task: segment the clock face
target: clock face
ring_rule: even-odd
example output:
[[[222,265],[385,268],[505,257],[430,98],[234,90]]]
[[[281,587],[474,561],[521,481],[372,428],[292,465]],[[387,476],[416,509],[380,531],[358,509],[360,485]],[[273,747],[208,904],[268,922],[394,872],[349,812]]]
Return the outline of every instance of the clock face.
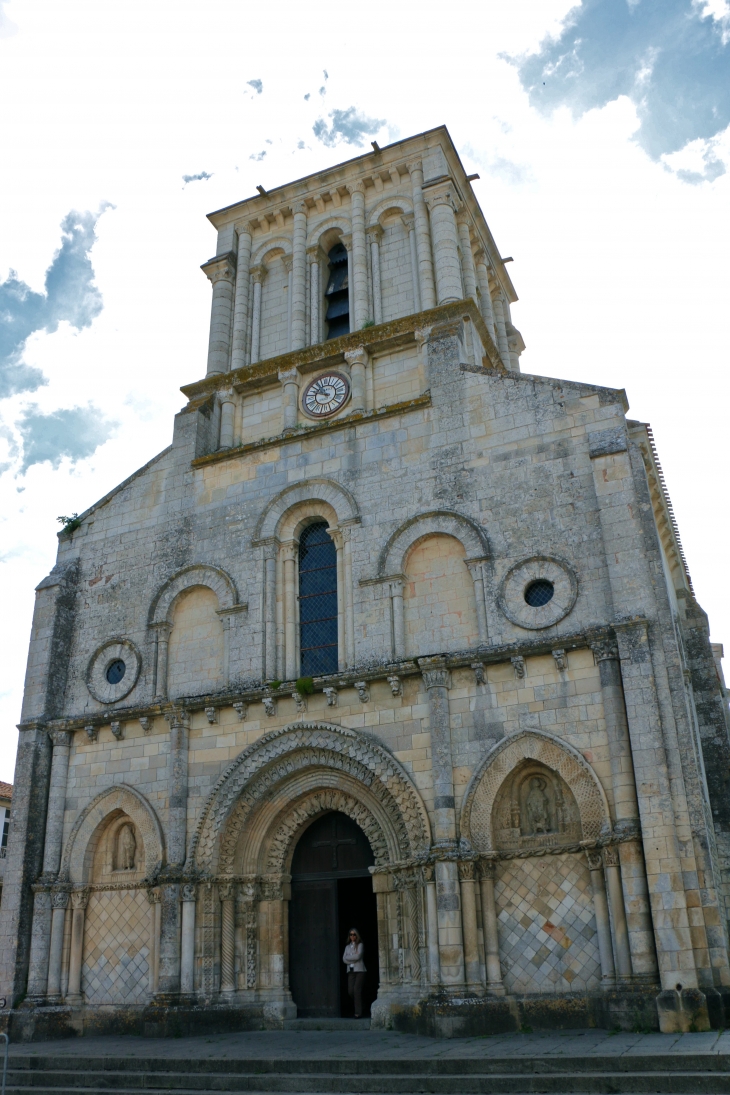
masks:
[[[311,417],[320,418],[329,416],[337,412],[346,402],[349,396],[349,383],[345,377],[337,373],[328,373],[317,378],[308,385],[303,394],[302,402],[304,411]]]

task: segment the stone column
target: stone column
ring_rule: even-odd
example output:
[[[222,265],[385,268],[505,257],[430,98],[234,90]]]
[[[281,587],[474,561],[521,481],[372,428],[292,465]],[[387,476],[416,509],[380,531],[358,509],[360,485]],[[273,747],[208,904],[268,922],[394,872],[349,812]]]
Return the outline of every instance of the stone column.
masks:
[[[462,925],[464,952],[465,980],[468,991],[481,994],[483,990],[479,954],[475,890],[476,864],[472,861],[462,861],[458,863],[462,912]]]
[[[428,694],[432,765],[434,788],[434,837],[437,844],[450,843],[456,839],[455,811],[448,690],[451,685],[451,678],[443,658],[433,657],[418,660]]]
[[[343,589],[345,645],[346,653],[345,666],[349,667],[355,665],[354,638],[354,606],[353,602],[354,590],[352,575],[352,557],[351,528],[345,527],[340,530],[342,538],[343,552]]]
[[[49,879],[57,877],[60,868],[67,783],[72,733],[53,729],[48,733],[53,743],[53,750],[47,813],[43,865],[43,877]]]
[[[153,625],[155,632],[155,700],[159,702],[167,699],[168,658],[169,638],[171,627],[167,620]]]
[[[424,390],[430,390],[429,346],[430,338],[433,327],[415,328],[414,335],[419,351],[423,370]]]
[[[473,582],[478,626],[479,640],[483,644],[489,642],[484,585],[482,559],[469,559],[464,562],[469,569]]]
[[[615,974],[610,923],[602,859],[600,851],[586,849],[586,855],[591,878],[592,889],[602,975],[602,988],[611,990],[615,985]]]
[[[351,387],[352,399],[351,410],[363,412],[366,408],[366,372],[369,362],[369,355],[363,346],[351,351],[347,351],[344,356],[350,368]]]
[[[336,548],[337,613],[337,639],[338,671],[343,671],[346,667],[346,633],[345,590],[344,543],[342,531],[336,526],[328,528],[328,533]]]
[[[237,226],[238,244],[237,264],[235,288],[231,361],[231,370],[238,369],[246,365],[246,357],[249,311],[249,275],[252,241],[250,225],[245,223]]]
[[[220,992],[225,993],[231,993],[235,991],[235,885],[229,882],[219,885],[219,896],[221,903],[221,959]]]
[[[433,264],[431,249],[431,237],[428,212],[423,193],[423,174],[422,163],[418,161],[408,165],[409,174],[411,179],[414,209],[415,238],[418,266],[418,277],[421,307],[426,310],[436,306],[436,297]]]
[[[321,291],[320,286],[320,248],[318,243],[306,250],[310,266],[310,345],[317,345],[321,342],[320,319]]]
[[[160,887],[160,930],[159,943],[158,994],[162,996],[178,996],[180,989],[181,963],[181,946],[180,885],[176,883],[166,883]]]
[[[48,976],[52,910],[50,886],[33,885],[34,895],[33,916],[27,988],[27,994],[30,1000],[41,1004],[45,999],[48,981]]]
[[[388,891],[376,890],[376,901],[378,932],[378,947],[379,969],[381,989],[391,983],[389,955],[389,936],[388,897]],[[374,876],[374,887],[377,880]]]
[[[436,280],[437,302],[441,305],[463,299],[463,294],[456,220],[456,205],[451,186],[447,184],[442,184],[430,191],[427,199],[431,214],[431,230]]]
[[[487,327],[496,344],[496,335],[492,303],[489,282],[489,267],[486,252],[480,247],[475,254],[476,274],[480,295],[481,313]]]
[[[380,266],[380,242],[383,235],[383,231],[379,224],[367,229],[367,234],[370,247],[372,278],[373,318],[376,325],[383,322],[382,307],[381,273]]]
[[[306,344],[306,233],[307,225],[306,206],[304,202],[296,202],[292,204],[293,220],[292,288],[291,299],[291,350],[303,349]]]
[[[439,985],[440,979],[439,943],[437,899],[434,865],[429,865],[423,869],[426,887],[426,897],[429,967],[429,980],[432,985]]]
[[[654,983],[657,977],[656,954],[643,853],[640,838],[640,825],[634,768],[621,677],[618,646],[613,639],[605,639],[590,644],[600,675],[604,717],[608,740],[617,833],[636,833],[636,840],[619,843],[618,847],[631,958],[634,975]]]
[[[189,718],[186,712],[180,709],[175,709],[165,716],[170,724],[170,752],[168,778],[169,782],[169,799],[167,849],[168,867],[173,868],[183,868],[186,857],[186,839],[188,780],[188,752]]]
[[[297,623],[296,600],[296,567],[298,556],[298,543],[292,540],[282,545],[284,580],[285,649],[285,679],[289,681],[294,680],[298,677],[296,657],[297,645],[296,627]]]
[[[351,258],[351,269],[354,309],[354,322],[351,322],[351,330],[359,332],[368,319],[367,310],[368,295],[367,290],[367,268],[365,220],[364,184],[359,181],[347,186],[351,196],[352,247]]]
[[[212,259],[201,267],[212,283],[213,290],[207,372],[207,376],[223,374],[229,370],[229,357],[230,353],[233,311],[233,290],[235,274],[235,256],[230,252]]]
[[[262,264],[252,269],[251,273],[253,280],[253,302],[252,317],[251,350],[250,358],[251,364],[259,362],[260,347],[262,296],[262,285],[267,273],[266,267]]]
[[[84,1003],[81,988],[85,916],[85,911],[88,904],[89,890],[85,888],[71,892],[72,916],[68,990],[65,999],[66,1004],[77,1005]]]
[[[52,893],[52,913],[47,992],[47,1003],[59,1003],[61,999],[61,972],[66,911],[69,904],[69,892],[64,890],[57,890]]]
[[[414,312],[421,311],[420,291],[418,273],[418,264],[415,225],[415,219],[413,215],[405,215],[400,218],[408,233],[409,241],[409,250],[411,261],[412,283],[414,303]]]
[[[475,266],[471,243],[468,215],[464,209],[458,214],[457,221],[458,231],[461,248],[461,266],[465,297],[471,297],[477,304],[477,286]]]
[[[507,341],[511,371],[518,373],[521,371],[519,361],[521,353],[524,349],[525,345],[520,332],[509,322],[506,325]]]
[[[603,864],[607,885],[614,933],[616,971],[620,979],[629,979],[632,975],[632,968],[625,909],[622,888],[618,853],[616,848],[612,846],[603,848]]]
[[[224,450],[232,447],[234,442],[235,408],[234,395],[232,390],[220,392],[221,404],[221,412],[219,450]]]
[[[276,677],[276,544],[272,542],[265,545],[263,549],[265,577],[264,602],[265,632],[265,655],[263,672],[262,676],[266,679],[272,679]]]
[[[292,351],[292,306],[293,284],[293,260],[291,255],[285,255],[281,258],[287,274],[287,290],[286,294],[287,310],[287,351]]]
[[[283,425],[284,433],[296,429],[298,418],[299,374],[296,366],[288,369],[278,371],[278,378],[283,387],[282,401],[283,405]]]
[[[391,603],[393,634],[392,639],[393,649],[392,653],[395,660],[400,660],[405,657],[405,627],[403,597],[403,583],[400,578],[389,582],[389,590]]]
[[[492,295],[492,305],[494,314],[497,346],[503,363],[506,369],[510,370],[510,361],[509,350],[507,340],[505,319],[501,289],[497,285]]]
[[[184,883],[181,888],[181,900],[182,904],[180,982],[180,992],[189,996],[194,993],[195,939],[196,895],[196,886],[192,883]]]
[[[158,990],[159,968],[159,951],[161,916],[161,905],[159,888],[147,889],[147,896],[150,908],[150,947],[149,980],[150,993],[155,994]]]
[[[502,977],[499,950],[498,927],[494,889],[496,866],[494,860],[482,860],[480,866],[480,889],[487,983],[487,992],[491,995],[504,996],[505,992]]]

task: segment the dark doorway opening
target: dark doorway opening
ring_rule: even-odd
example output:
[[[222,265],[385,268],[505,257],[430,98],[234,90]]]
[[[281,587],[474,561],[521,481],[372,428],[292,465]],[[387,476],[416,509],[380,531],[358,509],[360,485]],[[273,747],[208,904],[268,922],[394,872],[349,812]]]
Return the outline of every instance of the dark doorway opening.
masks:
[[[292,863],[292,894],[289,909],[289,966],[291,992],[300,1017],[347,1017],[355,1015],[353,1005],[348,996],[346,970],[342,958],[349,929],[355,926],[361,934],[365,948],[364,958],[367,969],[363,999],[363,1015],[368,1015],[379,985],[376,902],[368,867],[374,864],[374,857],[366,836],[357,824],[344,814],[332,811],[321,817],[305,830],[296,847]]]

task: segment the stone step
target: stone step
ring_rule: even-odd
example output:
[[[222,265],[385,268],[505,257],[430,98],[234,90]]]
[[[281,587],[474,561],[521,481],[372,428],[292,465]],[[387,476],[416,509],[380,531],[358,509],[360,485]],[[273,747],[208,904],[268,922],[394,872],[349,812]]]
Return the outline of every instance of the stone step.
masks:
[[[421,1086],[402,1088],[395,1086],[389,1089],[394,1092],[404,1090],[421,1092],[476,1093],[480,1095],[728,1095],[730,1091],[730,1073],[695,1073],[674,1071],[670,1072],[578,1073],[572,1072],[537,1075],[496,1074],[479,1078],[481,1082],[475,1085],[473,1076],[467,1086],[451,1079],[446,1087],[434,1086],[434,1077],[424,1078]],[[107,1095],[111,1090],[120,1095],[137,1095],[141,1091],[161,1094],[173,1091],[178,1095],[218,1095],[222,1092],[246,1090],[252,1095],[266,1095],[270,1087],[241,1088],[238,1083],[240,1075],[221,1073],[205,1076],[206,1086],[182,1086],[185,1076],[179,1076],[180,1083],[170,1083],[171,1074],[158,1073],[154,1075],[140,1074],[143,1084],[123,1085],[126,1074],[106,1074],[101,1085],[78,1084],[78,1074],[72,1082],[58,1077],[58,1082],[38,1074],[32,1087],[17,1084],[15,1075],[9,1075],[5,1095],[27,1095],[30,1090],[36,1095],[73,1095],[81,1090],[85,1095]],[[339,1090],[356,1091],[361,1095],[380,1092],[384,1089],[361,1082],[359,1086]],[[332,1088],[299,1088],[295,1085],[288,1089],[294,1092],[306,1090],[311,1095],[328,1095]],[[119,1086],[113,1081],[119,1076]]]

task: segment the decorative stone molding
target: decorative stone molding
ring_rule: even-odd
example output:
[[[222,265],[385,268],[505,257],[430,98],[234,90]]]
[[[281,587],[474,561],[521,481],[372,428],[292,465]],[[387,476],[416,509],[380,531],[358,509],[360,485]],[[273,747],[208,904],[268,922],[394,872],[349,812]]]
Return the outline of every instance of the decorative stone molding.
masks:
[[[266,715],[273,718],[276,714],[276,699],[272,696],[264,696],[262,699],[262,703],[264,707]]]
[[[467,556],[470,560],[485,559],[489,554],[489,545],[485,532],[475,521],[454,511],[435,510],[419,514],[403,523],[390,537],[381,551],[378,563],[377,573],[380,578],[404,573],[407,555],[414,546],[426,537],[436,534],[449,535],[460,541],[464,547]]]
[[[92,725],[88,725],[84,727],[89,742],[93,743],[97,741],[98,737],[99,727]]]
[[[474,662],[470,665],[474,672],[476,684],[483,685],[487,683],[486,672],[486,668],[484,664],[480,662]]]
[[[112,734],[118,742],[124,739],[124,723],[117,720],[115,720],[110,722],[110,727]]]
[[[402,683],[400,677],[395,675],[391,675],[386,678],[391,688],[392,695],[397,697],[402,695]]]
[[[244,702],[237,702],[233,704],[233,707],[236,712],[239,721],[245,721],[248,709],[248,704]]]
[[[525,658],[521,655],[516,655],[509,658],[514,668],[515,676],[518,679],[524,679],[526,676],[526,665]]]
[[[153,726],[154,720],[153,718],[146,716],[140,716],[139,721],[144,733],[147,734],[150,732]]]
[[[578,593],[578,580],[571,566],[566,562],[553,557],[536,555],[515,564],[510,568],[500,584],[497,603],[505,616],[514,624],[525,629],[536,630],[552,626],[568,615],[575,603]],[[525,599],[525,593],[533,582],[541,579],[551,582],[554,587],[553,597],[546,604],[538,607],[529,606]]]
[[[327,700],[327,706],[331,706],[333,707],[337,706],[338,698],[338,690],[334,687],[324,687],[323,692]]]
[[[207,720],[210,725],[213,725],[217,723],[217,709],[213,706],[206,706],[204,710]]]
[[[136,685],[141,671],[142,663],[141,656],[137,648],[129,639],[115,638],[107,641],[92,654],[87,667],[86,676],[87,687],[92,696],[100,702],[106,704],[117,703],[129,694]],[[124,676],[114,685],[107,680],[107,672],[115,661],[122,661],[125,666]]]
[[[568,669],[568,658],[565,650],[561,648],[553,649],[552,654],[556,667],[560,671],[564,671]]]
[[[337,790],[368,806],[367,811],[379,818],[378,823],[387,836],[388,857],[393,861],[426,854],[430,845],[430,829],[428,816],[419,794],[405,770],[385,748],[371,738],[352,730],[322,722],[297,722],[265,735],[241,754],[220,777],[203,810],[191,843],[189,860],[197,869],[210,874],[230,874],[239,837],[250,816],[261,807],[269,809],[276,787],[283,797],[282,807],[291,808],[294,783],[303,790],[310,778],[314,783],[309,794],[322,792],[322,781],[337,780]]]
[[[255,530],[252,542],[255,547],[261,542],[278,535],[281,519],[292,507],[300,503],[324,502],[332,506],[337,516],[338,526],[360,520],[360,513],[356,502],[352,494],[334,481],[318,478],[292,484],[285,488],[269,502],[261,514]]]
[[[298,714],[304,714],[307,710],[307,703],[306,696],[302,694],[295,689],[292,695],[296,708]]]
[[[610,817],[605,793],[592,768],[579,752],[567,743],[543,732],[529,730],[520,732],[503,740],[493,747],[473,774],[464,797],[461,814],[461,835],[479,854],[495,853],[493,829],[493,810],[500,787],[517,766],[526,760],[536,761],[556,773],[570,789],[578,808],[583,840],[595,840],[610,833]]]
[[[161,868],[164,860],[164,840],[162,828],[152,806],[136,789],[121,783],[99,793],[83,810],[75,821],[65,846],[59,877],[64,882],[71,882],[77,885],[88,882],[97,838],[105,826],[116,816],[123,813],[130,818],[142,841],[145,874],[147,878],[154,878]]]
[[[221,567],[205,564],[196,564],[181,569],[171,576],[162,586],[153,599],[148,616],[148,626],[153,627],[160,624],[172,622],[172,610],[177,597],[182,593],[196,586],[204,586],[212,590],[216,596],[221,610],[232,609],[239,605],[238,593],[234,581]]]

